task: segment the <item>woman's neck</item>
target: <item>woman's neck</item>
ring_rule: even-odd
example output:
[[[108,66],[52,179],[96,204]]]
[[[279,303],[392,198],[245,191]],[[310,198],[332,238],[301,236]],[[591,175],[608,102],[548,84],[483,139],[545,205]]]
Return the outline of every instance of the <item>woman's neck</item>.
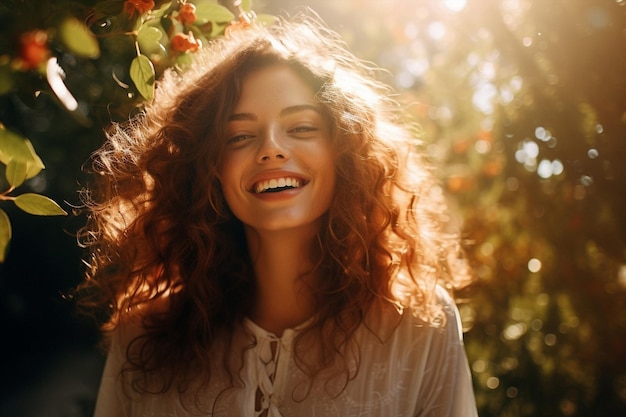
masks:
[[[279,336],[288,328],[292,328],[305,321],[313,315],[313,302],[310,285],[313,285],[314,278],[310,259],[311,253],[311,245],[316,233],[304,233],[300,231],[260,232],[253,230],[247,230],[248,243],[257,285],[257,292],[252,312],[250,318],[259,326]]]

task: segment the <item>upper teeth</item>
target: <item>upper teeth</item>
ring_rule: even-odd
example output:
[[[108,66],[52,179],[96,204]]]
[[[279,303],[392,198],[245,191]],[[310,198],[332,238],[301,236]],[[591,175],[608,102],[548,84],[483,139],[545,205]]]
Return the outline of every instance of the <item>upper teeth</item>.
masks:
[[[260,193],[271,189],[283,187],[292,187],[296,188],[300,187],[300,180],[295,178],[284,177],[274,179],[264,180],[257,183],[254,188],[256,193]]]

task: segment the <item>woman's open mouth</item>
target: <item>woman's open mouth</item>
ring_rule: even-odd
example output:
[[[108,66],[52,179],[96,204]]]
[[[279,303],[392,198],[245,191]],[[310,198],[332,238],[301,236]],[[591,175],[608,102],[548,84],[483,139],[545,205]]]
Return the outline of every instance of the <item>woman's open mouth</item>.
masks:
[[[306,185],[303,179],[292,177],[282,177],[278,178],[274,178],[267,180],[262,180],[253,185],[253,191],[258,194],[265,193],[273,193],[291,189],[299,188],[304,185]]]

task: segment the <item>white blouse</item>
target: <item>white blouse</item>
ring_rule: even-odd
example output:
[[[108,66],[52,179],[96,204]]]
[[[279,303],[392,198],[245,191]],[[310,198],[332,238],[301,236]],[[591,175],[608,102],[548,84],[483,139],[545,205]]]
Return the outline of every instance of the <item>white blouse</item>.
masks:
[[[380,323],[389,329],[389,334],[381,338],[363,326],[357,330],[355,337],[360,353],[360,365],[355,377],[341,390],[345,384],[333,385],[332,380],[309,386],[307,377],[295,363],[292,346],[299,329],[288,329],[279,338],[247,319],[244,324],[244,329],[250,337],[239,348],[252,345],[244,352],[241,376],[243,386],[227,389],[232,384],[226,374],[214,373],[204,399],[213,404],[211,412],[202,416],[278,417],[375,417],[476,417],[477,415],[468,363],[464,352],[458,312],[451,298],[442,289],[438,294],[447,317],[446,326],[439,328],[425,325],[408,310],[381,318]],[[156,395],[125,395],[119,375],[125,360],[125,347],[120,341],[123,337],[114,337],[105,367],[96,406],[95,417],[183,417],[198,415],[183,406],[177,393]]]

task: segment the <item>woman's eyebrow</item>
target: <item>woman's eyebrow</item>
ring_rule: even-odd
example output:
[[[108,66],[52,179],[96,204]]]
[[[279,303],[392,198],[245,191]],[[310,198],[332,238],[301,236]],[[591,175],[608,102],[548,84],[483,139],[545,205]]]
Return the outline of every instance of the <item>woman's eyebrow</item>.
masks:
[[[281,110],[280,117],[287,116],[296,113],[306,111],[313,111],[317,113],[321,113],[319,106],[308,104],[301,104],[287,107]],[[243,112],[241,113],[236,113],[232,114],[228,117],[228,121],[254,121],[258,120],[257,115],[253,113]]]
[[[258,118],[255,114],[251,113],[234,113],[236,114],[232,114],[228,117],[228,121],[254,121],[258,120]]]
[[[280,112],[280,116],[282,117],[296,113],[305,111],[310,110],[314,111],[318,113],[321,113],[319,106],[317,106],[309,104],[300,104],[302,105],[298,105],[290,106],[285,108]]]

